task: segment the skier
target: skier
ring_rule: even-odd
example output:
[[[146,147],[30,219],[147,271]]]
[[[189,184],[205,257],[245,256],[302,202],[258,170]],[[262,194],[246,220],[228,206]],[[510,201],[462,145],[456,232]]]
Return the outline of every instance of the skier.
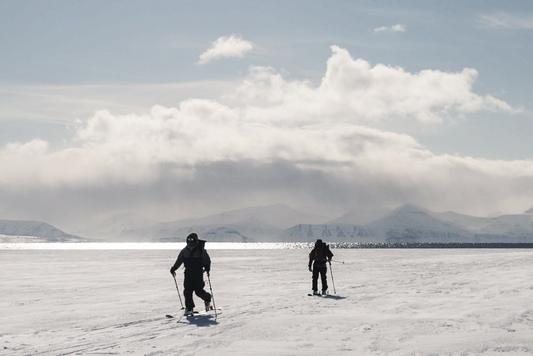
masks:
[[[204,290],[205,284],[203,277],[204,270],[209,275],[211,263],[210,257],[204,247],[206,241],[199,240],[196,233],[192,233],[187,236],[187,246],[181,250],[175,263],[170,269],[170,273],[175,277],[175,272],[183,263],[185,268],[184,275],[184,283],[185,311],[185,315],[192,315],[195,305],[193,299],[193,292],[204,301],[206,311],[212,310],[211,303],[211,295]]]
[[[327,269],[326,262],[331,264],[331,260],[333,255],[329,248],[327,244],[323,243],[321,239],[318,239],[315,244],[315,246],[309,255],[309,271],[313,273],[312,278],[312,285],[313,295],[318,295],[318,277],[320,273],[321,278],[322,290],[322,295],[326,295],[328,290],[327,279],[326,275]]]

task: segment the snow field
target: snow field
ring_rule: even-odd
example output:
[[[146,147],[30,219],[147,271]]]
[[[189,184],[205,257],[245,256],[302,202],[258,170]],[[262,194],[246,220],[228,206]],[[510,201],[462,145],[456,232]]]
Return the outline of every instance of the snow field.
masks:
[[[333,294],[330,270],[328,275],[331,297],[307,297],[311,289],[311,274],[307,269],[307,250],[209,250],[213,263],[211,277],[216,306],[224,310],[218,318],[180,319],[181,307],[173,279],[168,271],[179,251],[163,250],[0,250],[1,281],[0,306],[0,355],[317,355],[322,354],[377,355],[530,355],[533,351],[533,250],[440,250],[434,249],[333,250],[334,260],[346,262],[332,265],[337,294]],[[176,276],[181,293],[183,276],[181,268]],[[175,315],[175,319],[166,319],[165,314]],[[195,297],[198,309],[203,303]]]

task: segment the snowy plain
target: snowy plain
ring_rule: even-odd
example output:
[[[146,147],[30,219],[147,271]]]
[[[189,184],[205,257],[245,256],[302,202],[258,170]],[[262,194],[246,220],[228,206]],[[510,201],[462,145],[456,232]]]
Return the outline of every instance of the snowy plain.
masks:
[[[332,265],[336,294],[328,271],[331,297],[309,297],[312,275],[307,269],[308,249],[208,249],[213,261],[211,279],[216,306],[224,310],[218,317],[189,319],[181,316],[180,303],[174,282],[169,271],[180,249],[112,249],[96,250],[40,249],[34,250],[0,249],[1,284],[0,303],[0,355],[414,355],[531,355],[533,351],[533,251],[524,249],[333,249],[334,261]],[[180,293],[183,275],[179,269],[177,276]],[[174,315],[174,319],[165,318],[166,313]],[[195,297],[198,307],[201,301]]]

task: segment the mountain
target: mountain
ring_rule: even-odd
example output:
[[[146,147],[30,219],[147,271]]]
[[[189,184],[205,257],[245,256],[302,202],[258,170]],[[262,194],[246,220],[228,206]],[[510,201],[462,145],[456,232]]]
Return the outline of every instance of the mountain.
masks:
[[[200,239],[216,242],[275,242],[283,230],[275,227],[257,222],[247,223],[246,221],[239,224],[219,224],[201,225],[177,226],[172,223],[159,223],[152,226],[142,228],[123,232],[115,238],[116,240],[129,241],[177,242],[183,242],[188,234],[195,232],[199,235]]]
[[[319,238],[325,241],[346,242],[377,242],[400,243],[468,243],[491,242],[505,242],[509,243],[526,242],[533,243],[533,233],[532,216],[524,214],[514,215],[505,215],[494,218],[484,218],[465,215],[453,212],[437,213],[412,204],[405,204],[379,219],[362,225],[346,224],[334,224],[330,222],[326,224],[308,225],[301,224],[286,230],[282,236],[282,241],[291,241],[312,242]]]
[[[68,242],[81,241],[82,239],[78,236],[68,234],[46,223],[37,221],[11,220],[0,220],[0,235],[5,235],[1,238],[3,242],[19,242],[19,240],[28,241],[28,237],[37,238],[35,242]]]
[[[129,212],[124,212],[122,213],[118,213],[96,225],[88,228],[86,228],[79,232],[82,235],[92,238],[107,239],[116,237],[124,232],[139,229],[159,223],[157,221]]]
[[[375,242],[372,232],[363,227],[347,224],[319,224],[315,225],[305,224],[299,224],[284,231],[280,237],[283,242],[314,242],[318,239],[334,242]]]
[[[339,224],[362,225],[371,222],[383,217],[387,214],[391,212],[391,209],[381,208],[374,208],[370,209],[356,208],[357,209],[352,209],[345,214],[338,218],[327,222],[330,224]]]
[[[446,212],[444,213],[431,213],[435,216],[443,220],[452,222],[472,232],[479,234],[492,234],[513,236],[526,234],[533,234],[533,216],[526,214],[503,215],[496,217],[476,217],[460,214],[453,212]]]
[[[384,217],[373,222],[366,224],[365,227],[372,232],[373,236],[384,242],[412,243],[429,242],[468,242],[472,241],[474,237],[473,233],[451,222],[442,220],[436,217],[428,210],[412,204],[405,204]]]
[[[182,227],[194,225],[216,225],[239,224],[246,221],[250,222],[252,221],[273,226],[282,229],[288,228],[300,223],[315,224],[323,223],[329,220],[327,217],[298,211],[283,204],[275,204],[277,205],[258,206],[225,212],[197,219],[185,219],[166,224],[171,224],[176,227]]]
[[[164,222],[136,229],[125,230],[115,238],[119,240],[138,241],[183,241],[190,232],[197,232],[201,238],[211,241],[242,242],[274,242],[279,241],[284,229],[303,222],[310,223],[319,223],[327,221],[328,217],[301,212],[282,204],[259,206],[225,212],[196,219],[184,219],[171,222]]]
[[[436,212],[411,204],[406,204],[391,211],[380,209],[369,210],[353,209],[337,219],[331,220],[323,216],[301,212],[282,204],[259,206],[225,212],[196,219],[185,219],[168,222],[157,222],[132,213],[118,214],[104,221],[82,236],[105,238],[109,241],[138,242],[182,242],[190,232],[197,232],[202,239],[215,242],[313,242],[320,238],[326,241],[337,242],[388,242],[392,243],[471,242],[533,242],[533,216],[529,214],[503,215],[496,217],[477,217],[451,212]]]

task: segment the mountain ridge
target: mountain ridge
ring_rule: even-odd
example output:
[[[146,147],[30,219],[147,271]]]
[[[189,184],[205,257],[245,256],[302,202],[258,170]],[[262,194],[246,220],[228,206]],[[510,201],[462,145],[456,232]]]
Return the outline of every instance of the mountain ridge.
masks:
[[[337,219],[329,219],[324,216],[301,212],[282,204],[252,207],[225,212],[195,219],[184,219],[167,222],[159,222],[131,213],[121,213],[103,221],[93,229],[91,238],[100,237],[100,241],[131,242],[183,242],[188,233],[195,232],[208,241],[219,242],[314,242],[318,238],[332,242],[420,243],[474,243],[478,242],[533,243],[533,214],[509,214],[496,217],[476,217],[451,211],[443,212],[435,212],[414,204],[408,203],[386,213],[384,209],[371,212],[366,216],[360,218],[356,216],[356,210],[351,210]],[[0,235],[21,236],[40,236],[46,241],[79,241],[80,237],[68,234],[46,223],[31,221],[18,221],[0,220]],[[354,224],[353,221],[363,221],[370,216],[384,215],[377,219],[363,224]]]

